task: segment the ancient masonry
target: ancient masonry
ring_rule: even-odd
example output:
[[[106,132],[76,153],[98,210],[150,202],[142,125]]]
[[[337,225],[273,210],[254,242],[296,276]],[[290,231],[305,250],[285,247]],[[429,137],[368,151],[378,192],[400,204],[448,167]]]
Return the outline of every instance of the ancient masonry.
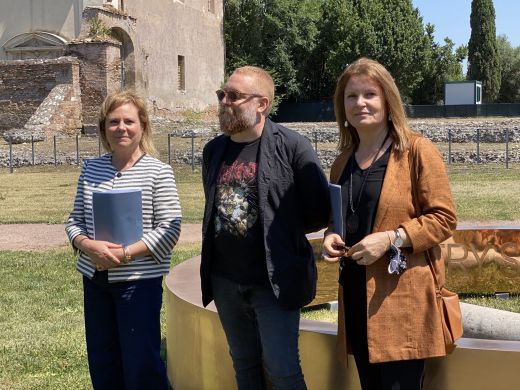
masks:
[[[80,78],[80,64],[78,59],[70,57],[57,59],[41,60],[7,61],[0,62],[0,131],[11,129],[5,134],[5,138],[12,136],[12,143],[21,143],[31,139],[31,135],[37,140],[41,140],[45,137],[45,133],[54,134],[61,132],[68,134],[75,134],[77,130],[81,128],[81,103],[79,82]],[[31,85],[27,85],[30,79]]]
[[[489,163],[506,164],[506,139],[508,143],[508,162],[516,164],[520,163],[520,118],[483,118],[468,120],[441,119],[429,120],[411,120],[411,127],[433,142],[441,149],[446,163],[448,159],[448,141],[451,137],[452,146],[451,162],[464,164]],[[192,163],[199,168],[201,164],[203,145],[218,134],[218,123],[213,122],[190,124],[168,120],[164,118],[153,118],[152,124],[157,143],[164,147],[160,158],[164,161],[169,161],[165,151],[169,136],[172,146],[171,164],[188,164]],[[317,146],[319,158],[324,168],[329,168],[338,153],[336,146],[338,141],[338,132],[336,123],[327,122],[319,123],[287,123],[286,126],[294,129],[307,137],[313,145]],[[46,141],[47,148],[43,151],[44,146],[38,146],[34,164],[80,164],[83,160],[98,156],[98,143],[81,139],[80,153],[78,157],[71,140],[68,147],[64,145],[59,146],[55,162],[52,149],[52,142]],[[32,165],[31,143],[20,145],[14,145],[12,153],[12,165],[16,167]],[[0,148],[0,167],[8,167],[10,162],[7,148]],[[480,153],[477,154],[477,136],[481,147]],[[191,140],[193,136],[195,144],[192,157]]]
[[[13,143],[29,142],[32,138],[38,141],[53,135],[72,135],[80,133],[97,134],[97,118],[100,105],[106,95],[120,87],[121,62],[120,55],[121,43],[109,36],[101,39],[85,37],[66,44],[65,55],[55,59],[32,59],[13,61],[0,61],[0,133],[6,141],[10,138]],[[99,9],[88,9],[84,10],[84,19],[88,20],[93,17],[92,13],[100,13]],[[116,14],[115,18],[132,19],[127,16]]]
[[[43,5],[31,2],[21,4],[18,11],[7,3],[0,3],[0,23],[11,18],[20,18],[20,25],[6,24],[11,31],[0,31],[0,38],[9,37],[0,44],[0,68],[0,136],[12,144],[48,139],[56,135],[96,135],[98,131],[97,121],[100,105],[107,94],[122,88],[134,89],[145,98],[152,112],[164,116],[175,116],[175,112],[189,109],[202,110],[216,106],[214,91],[224,79],[224,45],[222,0],[201,1],[137,0],[131,2],[110,0],[91,0],[79,3],[74,0],[65,0],[61,2],[48,2]]]

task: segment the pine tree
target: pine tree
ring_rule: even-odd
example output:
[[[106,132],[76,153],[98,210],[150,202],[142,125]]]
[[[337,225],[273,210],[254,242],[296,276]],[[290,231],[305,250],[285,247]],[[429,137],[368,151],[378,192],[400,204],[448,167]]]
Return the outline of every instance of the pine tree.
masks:
[[[497,48],[497,44],[495,22],[495,11],[492,0],[472,0],[471,14],[470,18],[471,34],[468,47],[468,78],[472,80],[477,80],[482,81],[483,91],[483,100],[486,102],[494,102],[498,95],[501,83],[499,57]]]

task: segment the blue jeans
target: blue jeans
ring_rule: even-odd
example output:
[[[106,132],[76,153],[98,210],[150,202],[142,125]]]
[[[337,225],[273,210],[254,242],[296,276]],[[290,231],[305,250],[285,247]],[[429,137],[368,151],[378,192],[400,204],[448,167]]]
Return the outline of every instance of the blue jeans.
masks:
[[[215,304],[226,335],[236,375],[237,385],[240,390],[246,390],[265,389],[263,366],[274,390],[297,390],[306,389],[302,371],[300,366],[298,344],[300,310],[284,310],[279,304],[270,287],[239,284],[222,277],[213,275],[212,280],[213,292]]]
[[[161,335],[160,330],[160,311],[162,303],[162,277],[126,282],[108,283],[107,272],[95,272],[93,280],[83,276],[85,321],[88,362],[92,382],[94,390],[115,390],[124,389],[129,390],[168,389],[165,365],[160,356]]]

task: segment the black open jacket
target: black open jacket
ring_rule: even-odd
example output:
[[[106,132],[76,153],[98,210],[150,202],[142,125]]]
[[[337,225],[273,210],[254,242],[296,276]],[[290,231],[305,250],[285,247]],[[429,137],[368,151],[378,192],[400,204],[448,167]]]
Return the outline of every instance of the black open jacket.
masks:
[[[330,208],[327,180],[320,166],[317,156],[308,140],[303,136],[267,119],[261,136],[257,175],[259,214],[265,248],[268,276],[275,295],[283,307],[290,309],[300,308],[312,301],[316,292],[317,272],[312,248],[304,234],[324,228],[328,223]],[[229,137],[221,134],[204,147],[202,173],[206,202],[202,230],[203,237],[201,267],[201,282],[203,303],[206,307],[213,299],[211,280],[211,264],[214,254],[213,250],[214,228],[214,202],[217,176]]]

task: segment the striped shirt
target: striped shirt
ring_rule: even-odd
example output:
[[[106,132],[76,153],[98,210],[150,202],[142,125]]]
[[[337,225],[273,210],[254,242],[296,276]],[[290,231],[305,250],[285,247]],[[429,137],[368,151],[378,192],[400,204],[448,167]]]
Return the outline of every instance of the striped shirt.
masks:
[[[117,282],[151,278],[161,276],[169,272],[171,252],[179,238],[181,225],[181,209],[173,172],[170,166],[148,155],[144,155],[134,166],[127,170],[118,172],[111,163],[113,157],[108,153],[98,158],[87,160],[83,166],[78,181],[77,191],[72,211],[67,221],[65,229],[71,244],[75,237],[81,234],[94,240],[94,229],[92,213],[92,192],[100,192],[113,189],[142,189],[143,241],[152,254],[135,258],[129,263],[108,270],[108,276],[109,282]],[[91,279],[95,272],[95,267],[86,254],[80,251],[76,267],[79,272]]]

